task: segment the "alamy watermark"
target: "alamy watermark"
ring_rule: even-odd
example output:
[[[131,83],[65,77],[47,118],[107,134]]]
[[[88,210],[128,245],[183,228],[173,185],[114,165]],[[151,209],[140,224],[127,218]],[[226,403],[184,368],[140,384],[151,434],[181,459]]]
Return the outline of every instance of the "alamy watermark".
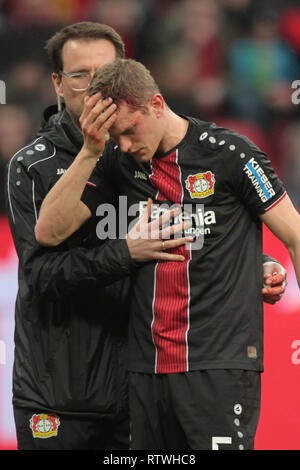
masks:
[[[144,226],[138,224],[147,208],[147,201],[142,201],[128,206],[128,200],[127,196],[119,196],[119,202],[118,207],[109,203],[105,203],[98,206],[96,214],[100,219],[96,227],[96,233],[98,238],[102,240],[124,238],[130,231],[130,237],[134,239],[141,238],[159,239],[161,236],[160,230],[162,230],[162,238],[165,240],[190,236],[194,236],[193,250],[198,250],[203,247],[204,237],[211,234],[212,225],[216,224],[216,216],[213,210],[205,210],[204,204],[184,204],[180,207],[178,204],[158,203],[152,204],[151,216],[146,231]],[[169,217],[171,211],[175,212],[174,218]]]
[[[6,104],[6,85],[4,81],[0,80],[0,104]]]
[[[300,80],[294,80],[292,83],[291,88],[296,90],[292,93],[291,100],[293,104],[298,105],[300,102]]]

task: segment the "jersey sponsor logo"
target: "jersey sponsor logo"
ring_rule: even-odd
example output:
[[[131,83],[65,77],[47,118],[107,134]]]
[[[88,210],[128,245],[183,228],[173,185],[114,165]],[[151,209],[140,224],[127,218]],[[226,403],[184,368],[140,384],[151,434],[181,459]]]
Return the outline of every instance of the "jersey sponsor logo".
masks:
[[[165,230],[164,238],[179,238],[183,236],[194,236],[198,242],[192,244],[192,250],[197,250],[202,248],[204,236],[212,235],[217,224],[217,215],[215,211],[210,209],[205,209],[204,203],[185,203],[182,205],[165,202],[153,203],[151,207],[151,221],[157,220],[162,216],[172,210],[176,209],[176,214],[169,221],[169,219],[162,225]],[[119,196],[118,211],[117,204],[103,203],[98,206],[96,212],[96,216],[101,218],[97,224],[96,229],[97,237],[101,240],[121,238],[125,238],[127,233],[137,224],[147,207],[148,201],[141,201],[128,206],[128,198],[125,196]],[[138,230],[135,235],[138,238],[158,237],[157,226],[153,225],[153,231],[142,233]],[[175,234],[171,234],[171,227],[178,224],[183,225],[182,230],[177,231]],[[87,184],[95,186],[92,182],[87,182]],[[180,207],[180,212],[177,211]],[[169,227],[169,234],[167,229]]]
[[[173,222],[174,225],[186,222],[190,222],[192,225],[184,230],[184,235],[186,236],[191,235],[197,238],[202,236],[211,234],[211,230],[210,226],[217,224],[215,211],[211,210],[205,210],[204,204],[184,204],[181,208],[181,212],[174,217]],[[156,220],[171,209],[178,207],[177,203],[170,207],[168,204],[161,203],[163,204],[152,204],[151,221]],[[139,208],[139,218],[147,206],[147,201],[140,201]],[[177,236],[183,236],[180,232]]]
[[[58,428],[60,424],[60,420],[57,416],[44,414],[34,414],[30,420],[30,428],[32,431],[34,438],[43,438],[43,439],[52,437],[57,436],[58,432]]]
[[[199,204],[195,208],[195,212],[192,212],[192,207],[189,207],[189,205],[184,205],[180,214],[174,218],[174,224],[178,224],[185,221],[190,221],[193,225],[189,228],[185,229],[185,235],[190,235],[194,236],[198,238],[204,235],[211,235],[211,228],[208,226],[216,224],[216,215],[213,210],[209,210],[205,211],[204,206]]]
[[[63,168],[57,168],[57,175],[61,175],[65,173],[67,170]]]
[[[252,157],[244,166],[243,170],[246,174],[252,183],[256,191],[262,202],[267,202],[270,198],[276,194],[269,180],[264,171],[255,159]]]
[[[191,198],[205,198],[213,194],[214,194],[215,177],[211,170],[203,173],[199,173],[195,175],[189,175],[185,182],[186,183],[186,187],[190,194]]]

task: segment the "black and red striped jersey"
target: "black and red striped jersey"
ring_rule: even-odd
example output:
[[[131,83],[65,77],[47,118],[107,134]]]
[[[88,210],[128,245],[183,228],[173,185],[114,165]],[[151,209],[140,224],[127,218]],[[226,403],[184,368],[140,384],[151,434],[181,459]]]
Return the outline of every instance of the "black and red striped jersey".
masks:
[[[191,226],[185,232],[195,235],[195,243],[173,250],[184,255],[184,262],[150,262],[140,266],[133,276],[129,333],[129,370],[147,373],[172,373],[211,368],[240,368],[254,370],[263,370],[263,303],[261,291],[263,283],[262,252],[262,226],[259,216],[277,204],[286,194],[283,184],[274,172],[266,155],[249,140],[233,131],[189,117],[189,125],[187,134],[177,147],[162,155],[157,155],[147,164],[138,163],[131,155],[122,153],[117,145],[111,143],[98,163],[82,198],[95,214],[103,214],[101,208],[106,201],[113,201],[118,208],[119,226],[125,227],[124,217],[128,215],[128,222],[145,207],[148,197],[154,198],[153,217],[158,217],[168,208],[176,204],[181,206],[182,212],[176,220],[190,220]]]

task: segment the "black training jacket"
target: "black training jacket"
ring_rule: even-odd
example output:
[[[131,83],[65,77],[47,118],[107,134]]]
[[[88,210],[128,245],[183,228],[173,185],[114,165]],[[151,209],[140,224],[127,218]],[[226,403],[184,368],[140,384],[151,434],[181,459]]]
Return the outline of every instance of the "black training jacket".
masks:
[[[112,240],[101,245],[96,236],[95,219],[90,220],[74,234],[57,248],[40,247],[35,238],[34,229],[43,198],[72,162],[83,144],[82,136],[73,124],[66,110],[58,112],[55,106],[45,110],[44,122],[34,141],[16,153],[7,164],[7,207],[10,226],[19,260],[19,285],[15,310],[15,355],[13,375],[13,403],[18,406],[44,411],[113,417],[127,409],[126,363],[127,357],[127,303],[130,274],[134,266],[125,240]]]

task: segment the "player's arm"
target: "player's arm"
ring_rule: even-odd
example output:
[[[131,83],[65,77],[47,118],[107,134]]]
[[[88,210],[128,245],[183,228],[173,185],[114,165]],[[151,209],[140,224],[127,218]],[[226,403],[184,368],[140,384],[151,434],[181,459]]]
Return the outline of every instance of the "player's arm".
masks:
[[[286,195],[279,203],[260,216],[261,219],[272,232],[277,237],[282,241],[287,248],[291,257],[294,267],[299,287],[300,287],[300,215],[293,205],[288,195]]]
[[[113,240],[109,243],[91,248],[80,246],[71,249],[67,247],[49,248],[42,247],[37,243],[34,232],[38,210],[45,193],[43,178],[37,171],[29,171],[24,159],[20,162],[14,157],[9,163],[7,170],[6,190],[7,200],[7,213],[12,234],[19,261],[21,277],[22,281],[20,285],[24,292],[28,290],[39,299],[46,297],[52,300],[79,292],[91,292],[100,286],[106,286],[131,274],[136,265],[132,260],[125,240]]]
[[[283,241],[286,245],[291,247],[291,251],[295,251],[291,244],[297,245],[297,237],[299,233],[299,229],[293,232],[295,225],[299,224],[299,215],[293,207],[291,202],[287,196],[284,186],[275,172],[267,155],[246,137],[233,133],[222,136],[231,146],[232,151],[222,153],[225,162],[224,171],[228,176],[228,180],[233,192],[241,199],[250,212],[250,213],[260,217],[263,213],[262,219],[270,229],[274,231],[275,235]],[[267,257],[264,255],[263,266],[264,276],[262,290],[264,301],[269,301],[269,303],[279,300],[280,296],[284,292],[286,285],[286,271],[275,259],[268,260],[272,263],[265,263]],[[284,235],[282,232],[283,228],[287,225],[283,208],[286,204],[289,208],[289,216],[292,220],[291,226],[284,229]],[[274,220],[274,214],[280,210],[280,222]],[[294,221],[291,213],[296,215]],[[273,290],[274,296],[270,295]]]
[[[87,99],[80,121],[84,138],[84,144],[81,150],[68,169],[46,196],[41,206],[38,219],[35,228],[35,235],[38,242],[44,246],[56,246],[60,244],[76,231],[79,227],[91,217],[92,213],[88,206],[81,201],[82,194],[99,158],[104,151],[106,140],[106,135],[116,116],[116,106],[112,104],[110,99],[102,101],[99,93]],[[126,241],[130,255],[134,261],[141,262],[149,261],[154,259],[176,261],[184,261],[184,256],[166,252],[168,250],[193,241],[193,237],[184,237],[166,240],[163,244],[164,232],[158,225],[156,221],[149,222],[151,207],[151,200],[141,219],[127,236]],[[177,234],[187,228],[187,223],[172,226],[169,235]],[[175,216],[174,211],[169,211],[163,218],[165,224]],[[103,175],[103,185],[105,185],[105,175]],[[158,222],[162,222],[161,217]],[[141,235],[136,237],[137,233]]]
[[[104,151],[106,140],[106,135],[109,129],[116,117],[116,106],[111,103],[111,99],[102,100],[99,93],[91,97],[87,97],[83,112],[80,119],[84,140],[83,147],[68,169],[46,196],[41,207],[38,221],[35,228],[36,238],[43,246],[55,246],[59,244],[73,233],[85,222],[91,217],[91,213],[87,206],[80,201],[82,194],[91,174],[95,167],[97,161]]]

